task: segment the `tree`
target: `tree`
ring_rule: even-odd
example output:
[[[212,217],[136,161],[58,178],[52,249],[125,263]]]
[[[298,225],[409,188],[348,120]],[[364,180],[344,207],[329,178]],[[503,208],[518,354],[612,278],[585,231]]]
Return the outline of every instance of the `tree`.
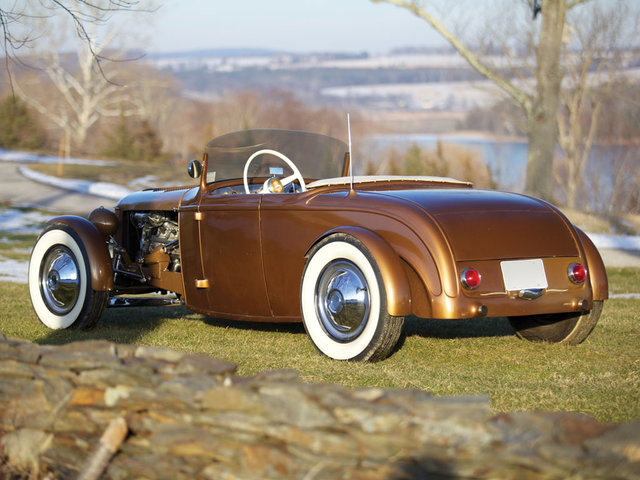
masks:
[[[534,22],[540,13],[541,21],[535,49],[535,88],[531,91],[515,82],[513,78],[503,74],[500,70],[483,61],[481,54],[473,51],[438,18],[427,10],[425,2],[417,0],[371,0],[375,2],[387,2],[406,9],[426,21],[456,49],[475,70],[492,82],[507,94],[521,107],[525,114],[529,141],[526,182],[525,191],[549,200],[552,196],[552,169],[558,129],[556,115],[559,106],[561,84],[563,76],[561,57],[567,12],[589,0],[533,0]]]
[[[0,42],[0,47],[4,53],[6,62],[13,58],[18,50],[34,43],[40,34],[37,30],[33,30],[29,25],[34,18],[49,19],[60,12],[67,16],[75,28],[79,39],[86,43],[93,52],[96,39],[91,36],[87,25],[102,23],[106,21],[111,14],[121,11],[132,10],[139,4],[139,0],[39,0],[38,4],[28,0],[21,2],[15,2],[10,6],[0,7],[0,30],[2,30],[2,38]],[[94,51],[94,55],[98,60],[102,58],[99,52]]]
[[[111,17],[115,12],[128,9],[139,2],[128,0],[45,0],[39,5],[29,5],[29,14],[15,15],[20,19],[22,26],[40,32],[37,41],[26,34],[24,42],[31,42],[33,53],[28,59],[31,69],[14,84],[14,90],[17,95],[61,130],[67,156],[73,142],[76,147],[82,148],[91,129],[102,116],[120,116],[123,106],[126,116],[137,113],[136,105],[132,101],[134,89],[125,87],[127,78],[123,68],[125,45],[121,42],[132,37],[123,34],[128,22],[111,22]],[[74,43],[67,38],[74,26],[77,32],[75,54],[61,53],[62,49]],[[50,84],[54,86],[56,93],[52,95],[45,87]],[[7,47],[7,27],[5,27],[5,51]],[[53,13],[63,13],[53,21]]]
[[[572,40],[563,44],[563,65],[565,73],[565,82],[560,91],[560,107],[557,112],[558,142],[563,153],[563,163],[566,168],[566,176],[562,180],[562,184],[566,185],[566,205],[571,208],[577,208],[582,198],[585,168],[600,125],[603,107],[608,104],[618,82],[620,68],[625,60],[624,53],[628,53],[623,46],[632,44],[637,32],[637,18],[624,3],[617,2],[613,4],[595,4],[588,14],[578,15],[570,24]]]
[[[12,96],[7,96],[0,104],[0,147],[5,148],[18,148],[35,149],[43,146],[45,141],[45,136],[44,131],[40,125],[33,117],[25,104],[18,99]]]
[[[120,120],[110,135],[107,135],[107,142],[102,150],[102,154],[112,158],[146,162],[161,162],[167,159],[166,155],[162,151],[163,147],[162,143],[155,130],[147,120],[135,121],[129,121],[126,116],[121,115]]]

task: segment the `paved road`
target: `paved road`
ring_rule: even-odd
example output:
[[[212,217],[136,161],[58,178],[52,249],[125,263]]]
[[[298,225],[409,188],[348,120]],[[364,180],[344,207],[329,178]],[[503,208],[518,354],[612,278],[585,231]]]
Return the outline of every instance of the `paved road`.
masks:
[[[117,202],[110,199],[77,193],[42,184],[29,180],[18,172],[19,164],[12,162],[0,162],[0,202],[42,209],[47,211],[86,216],[95,208],[102,206],[106,208],[113,208]]]

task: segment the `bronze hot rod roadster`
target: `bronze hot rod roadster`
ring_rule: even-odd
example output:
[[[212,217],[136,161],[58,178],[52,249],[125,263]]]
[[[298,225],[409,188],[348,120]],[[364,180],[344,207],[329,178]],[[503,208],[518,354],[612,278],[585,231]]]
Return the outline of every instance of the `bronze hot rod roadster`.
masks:
[[[29,269],[29,287],[34,308],[41,321],[50,328],[93,327],[106,307],[179,302],[195,312],[227,319],[278,322],[303,322],[311,341],[321,353],[337,360],[378,360],[390,355],[400,336],[405,316],[448,319],[466,318],[480,323],[486,316],[507,316],[520,338],[574,344],[584,341],[595,326],[608,293],[607,277],[600,255],[590,240],[550,204],[524,195],[474,189],[470,184],[446,178],[420,177],[347,176],[350,159],[345,142],[312,133],[278,130],[248,130],[220,136],[207,144],[202,162],[191,161],[189,175],[200,180],[197,186],[151,189],[127,195],[112,211],[97,208],[88,217],[62,216],[51,219],[34,246]],[[170,298],[154,295],[158,292],[176,294]]]

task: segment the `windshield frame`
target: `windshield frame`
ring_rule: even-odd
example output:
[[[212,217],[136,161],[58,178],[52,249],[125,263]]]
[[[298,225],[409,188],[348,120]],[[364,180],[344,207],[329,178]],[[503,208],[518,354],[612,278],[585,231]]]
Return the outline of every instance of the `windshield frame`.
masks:
[[[304,179],[314,180],[345,175],[348,170],[348,146],[344,141],[325,135],[303,131],[275,129],[253,129],[234,132],[214,138],[205,146],[206,166],[204,173],[206,185],[237,180],[242,180],[244,168],[247,161],[255,152],[266,149],[278,151],[288,157],[300,171]],[[271,155],[262,155],[264,161],[269,160],[269,165],[274,164],[286,170],[287,166],[283,161]],[[258,172],[249,172],[248,179],[264,178],[266,174]],[[260,162],[256,162],[256,169]],[[267,167],[268,171],[274,167]]]

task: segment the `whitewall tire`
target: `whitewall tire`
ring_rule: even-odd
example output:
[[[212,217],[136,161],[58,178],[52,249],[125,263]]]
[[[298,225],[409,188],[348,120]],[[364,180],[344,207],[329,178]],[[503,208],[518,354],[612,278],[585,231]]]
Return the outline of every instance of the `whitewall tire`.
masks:
[[[43,324],[52,329],[77,328],[91,328],[96,324],[104,311],[108,298],[108,292],[95,291],[91,288],[90,281],[91,276],[88,256],[80,237],[70,228],[63,225],[53,225],[44,230],[37,240],[31,255],[28,276],[29,288],[32,304],[37,316]]]
[[[324,239],[314,248],[304,269],[301,287],[301,307],[304,326],[313,344],[320,353],[337,360],[377,361],[389,357],[400,337],[404,318],[390,316],[387,312],[386,292],[378,266],[370,253],[362,243],[349,235],[337,234]]]

